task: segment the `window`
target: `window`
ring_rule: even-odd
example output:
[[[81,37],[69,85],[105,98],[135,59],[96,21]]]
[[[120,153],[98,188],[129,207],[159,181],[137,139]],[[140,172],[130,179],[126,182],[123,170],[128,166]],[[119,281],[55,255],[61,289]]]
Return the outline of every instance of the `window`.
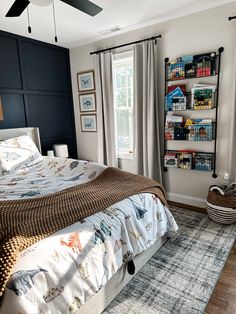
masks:
[[[133,157],[134,134],[133,129],[133,76],[133,52],[127,52],[123,53],[115,54],[113,63],[114,73],[114,101],[115,111],[116,133],[117,152],[119,158],[128,158],[132,159]]]

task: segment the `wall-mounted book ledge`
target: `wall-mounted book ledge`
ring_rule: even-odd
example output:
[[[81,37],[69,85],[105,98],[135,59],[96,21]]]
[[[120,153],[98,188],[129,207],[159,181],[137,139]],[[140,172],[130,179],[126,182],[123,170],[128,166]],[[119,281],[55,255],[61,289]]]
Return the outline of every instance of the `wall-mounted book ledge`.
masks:
[[[165,108],[164,113],[164,147],[165,151],[164,168],[166,172],[171,165],[167,165],[167,157],[171,154],[177,156],[171,160],[176,162],[174,167],[185,169],[190,169],[208,171],[213,170],[212,178],[217,178],[216,169],[217,130],[219,88],[220,82],[219,77],[220,73],[221,57],[224,47],[219,47],[218,52],[214,51],[200,54],[182,56],[170,61],[169,58],[165,58],[165,99],[164,104]],[[193,147],[193,152],[184,152],[190,156],[183,159],[189,158],[189,160],[187,168],[182,163],[182,153],[177,151],[166,150],[166,141],[214,141],[214,150],[210,153],[203,153],[195,152]],[[190,118],[183,115],[183,111],[203,111],[207,112],[207,110],[214,110],[214,119],[210,119],[206,116],[200,119]],[[206,83],[206,79],[210,77],[214,77],[211,81]],[[179,111],[182,111],[182,116],[175,114]],[[201,166],[199,160],[203,161]],[[182,81],[180,84],[176,81]]]

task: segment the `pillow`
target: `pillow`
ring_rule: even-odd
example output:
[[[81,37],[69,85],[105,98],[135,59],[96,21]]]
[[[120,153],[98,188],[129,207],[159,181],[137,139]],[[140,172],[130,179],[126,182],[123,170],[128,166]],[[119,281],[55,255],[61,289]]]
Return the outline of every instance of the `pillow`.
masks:
[[[38,150],[36,146],[30,137],[26,135],[21,136],[5,140],[0,143],[0,163],[2,175],[9,171],[17,168],[20,166],[24,165],[26,166],[33,161],[38,159],[42,159],[42,157]]]

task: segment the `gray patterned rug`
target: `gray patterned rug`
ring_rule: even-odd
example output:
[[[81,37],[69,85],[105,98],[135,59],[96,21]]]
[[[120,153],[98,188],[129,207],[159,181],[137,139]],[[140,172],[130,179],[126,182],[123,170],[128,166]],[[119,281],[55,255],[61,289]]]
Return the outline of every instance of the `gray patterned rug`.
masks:
[[[190,314],[203,313],[209,300],[215,286],[235,240],[236,236],[236,225],[226,226],[219,225],[211,221],[206,214],[191,211],[172,207],[171,210],[178,224],[180,229],[177,235],[169,240],[149,261],[112,302],[103,313],[110,314],[135,314],[139,313],[148,314],[175,314],[179,313],[184,314]]]

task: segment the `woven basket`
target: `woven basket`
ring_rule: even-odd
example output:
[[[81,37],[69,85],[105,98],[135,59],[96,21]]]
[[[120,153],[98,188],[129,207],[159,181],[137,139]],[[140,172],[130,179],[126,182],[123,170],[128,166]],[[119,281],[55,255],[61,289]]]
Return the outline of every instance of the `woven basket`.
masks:
[[[236,197],[234,196],[221,194],[218,187],[212,186],[209,190],[207,200],[207,212],[210,218],[214,221],[221,224],[231,224],[236,223]]]

